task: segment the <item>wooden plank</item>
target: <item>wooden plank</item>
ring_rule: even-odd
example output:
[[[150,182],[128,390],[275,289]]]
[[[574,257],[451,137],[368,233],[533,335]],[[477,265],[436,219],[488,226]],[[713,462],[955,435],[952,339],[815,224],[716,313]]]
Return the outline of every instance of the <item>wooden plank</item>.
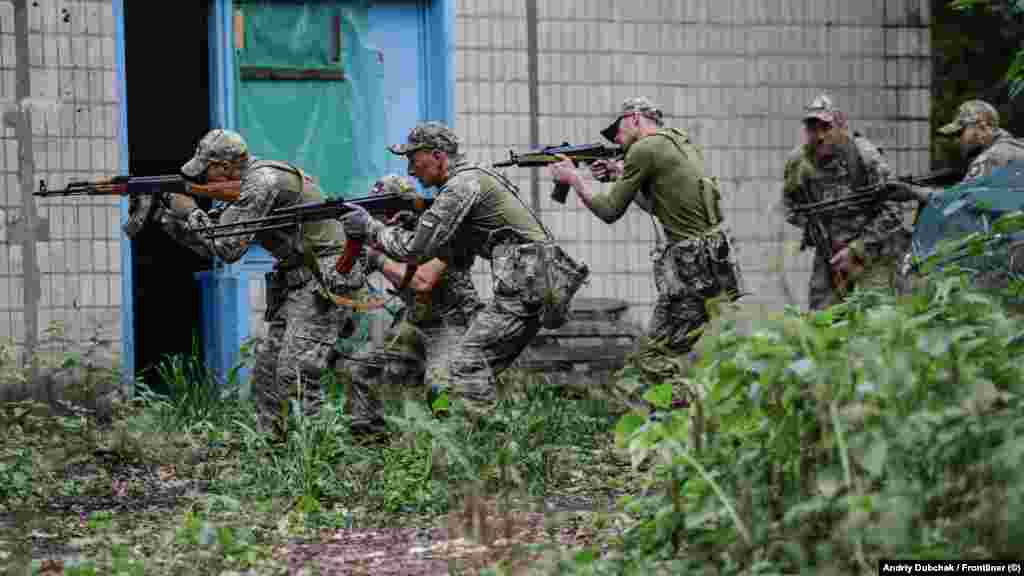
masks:
[[[314,69],[252,66],[242,66],[239,70],[241,80],[306,80],[329,81],[342,81],[346,79],[343,71],[336,69]]]
[[[245,32],[244,23],[244,15],[242,9],[235,9],[233,17],[233,29],[234,45],[236,50],[240,50],[244,49]]]

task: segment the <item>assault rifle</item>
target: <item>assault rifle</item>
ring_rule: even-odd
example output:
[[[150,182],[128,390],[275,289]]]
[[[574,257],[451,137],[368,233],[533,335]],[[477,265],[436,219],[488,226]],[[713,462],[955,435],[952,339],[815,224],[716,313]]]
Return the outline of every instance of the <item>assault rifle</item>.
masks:
[[[40,197],[86,196],[120,196],[153,195],[169,192],[186,194],[229,202],[235,202],[240,194],[241,182],[237,180],[205,184],[194,183],[181,175],[135,176],[116,176],[107,180],[70,182],[65,189],[48,189],[44,180],[40,180],[38,190],[32,195]]]
[[[832,256],[842,247],[834,244],[828,225],[822,213],[814,210],[801,213],[805,218],[805,239],[821,253],[825,258],[830,271],[831,285],[834,291],[841,292],[845,290],[847,279],[844,274],[834,270],[830,261]],[[802,185],[805,202],[804,206],[813,205],[808,188]]]
[[[556,163],[560,159],[555,155],[565,155],[578,165],[579,163],[590,164],[598,160],[607,159],[616,159],[621,157],[625,154],[621,147],[602,144],[571,145],[567,142],[560,146],[552,146],[521,154],[510,150],[510,159],[495,163],[494,167],[500,168],[513,166],[520,167],[538,167]],[[557,183],[551,195],[552,200],[564,205],[570,187],[565,184]]]
[[[404,211],[423,212],[432,205],[434,199],[408,194],[376,194],[354,199],[336,199],[308,203],[276,209],[266,217],[199,228],[197,232],[211,238],[251,234],[268,231],[292,229],[299,230],[304,223],[332,219],[338,219],[358,206],[375,215],[383,215]],[[345,249],[335,265],[339,273],[348,273],[362,249],[363,239],[350,237],[346,239]]]
[[[848,217],[862,213],[867,209],[886,198],[886,181],[855,189],[850,194],[834,199],[807,203],[795,206],[791,210],[794,215],[805,216],[813,214],[826,217]],[[963,172],[955,169],[943,169],[918,177],[907,175],[896,180],[920,186],[930,186],[948,184],[956,182],[962,178]]]
[[[834,217],[848,217],[863,213],[872,206],[886,198],[886,181],[855,189],[849,194],[832,200],[812,201],[808,190],[804,186],[805,203],[792,208],[793,214],[803,216],[806,221],[806,239],[830,260],[833,255],[843,248],[845,244],[833,242],[827,221]],[[897,180],[917,185],[931,185],[958,181],[963,175],[962,171],[951,169],[943,169],[920,177],[904,176]],[[839,292],[844,291],[849,280],[846,275],[832,270],[831,277],[833,289]],[[863,266],[858,261],[854,266]]]

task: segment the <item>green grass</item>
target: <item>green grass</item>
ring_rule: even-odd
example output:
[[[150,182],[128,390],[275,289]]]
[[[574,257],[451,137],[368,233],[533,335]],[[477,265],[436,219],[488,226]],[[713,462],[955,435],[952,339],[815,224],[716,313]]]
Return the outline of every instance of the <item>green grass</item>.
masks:
[[[131,574],[220,573],[226,570],[278,573],[281,563],[272,551],[297,537],[314,540],[336,528],[386,526],[437,526],[449,511],[477,488],[525,507],[553,490],[580,490],[579,471],[588,469],[597,493],[621,467],[610,452],[609,416],[600,401],[568,397],[536,376],[509,371],[502,379],[507,392],[488,426],[470,427],[458,418],[435,419],[423,405],[390,404],[389,441],[375,445],[361,445],[351,437],[341,395],[333,393],[318,415],[307,416],[295,405],[284,442],[274,443],[258,432],[252,404],[239,398],[236,378],[219,383],[194,355],[168,357],[159,367],[164,395],[139,385],[136,399],[114,405],[112,422],[102,424],[87,414],[61,415],[38,403],[6,404],[5,439],[0,458],[0,564],[24,565],[41,574],[57,566],[40,558],[39,545],[54,547],[43,557],[61,558],[64,574]],[[88,509],[81,516],[58,511],[72,502]],[[44,540],[26,538],[31,533],[47,535]],[[149,510],[146,505],[161,501],[165,506]],[[175,483],[189,486],[174,493]]]
[[[873,292],[857,293],[845,303],[814,315],[791,310],[744,335],[721,318],[705,336],[699,360],[683,361],[643,394],[660,412],[660,419],[633,412],[615,418],[604,401],[551,385],[540,375],[514,371],[503,374],[499,405],[483,423],[472,423],[457,412],[440,419],[420,403],[388,404],[389,439],[379,444],[359,444],[349,433],[343,397],[335,385],[322,411],[310,417],[294,405],[286,439],[275,444],[257,431],[252,405],[211,377],[194,358],[169,358],[163,368],[169,394],[144,393],[113,410],[113,422],[102,426],[88,415],[57,415],[32,402],[6,405],[0,477],[0,561],[45,567],[31,546],[58,545],[48,556],[65,558],[64,574],[282,573],[282,551],[295,541],[331,543],[341,529],[371,530],[381,527],[436,527],[457,520],[468,527],[467,538],[495,549],[495,532],[486,526],[555,500],[582,500],[593,508],[618,497],[612,510],[554,513],[528,531],[532,542],[476,559],[464,573],[506,574],[528,565],[531,574],[707,574],[870,573],[879,558],[1011,558],[1024,538],[1022,369],[1019,364],[1024,324],[994,296],[978,291],[951,271],[914,296],[899,298]],[[621,387],[632,390],[643,375],[631,367],[618,374]],[[683,389],[693,396],[690,409],[671,409],[672,395]],[[93,506],[81,517],[59,511],[70,501]],[[575,545],[554,544],[553,537],[573,533]],[[78,548],[74,562],[59,546]]]

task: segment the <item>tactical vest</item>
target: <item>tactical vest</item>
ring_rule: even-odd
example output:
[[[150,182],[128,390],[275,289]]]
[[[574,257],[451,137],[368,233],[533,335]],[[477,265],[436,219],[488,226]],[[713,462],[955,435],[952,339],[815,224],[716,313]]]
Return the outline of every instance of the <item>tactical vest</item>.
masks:
[[[331,219],[304,223],[302,227],[301,245],[295,246],[290,242],[281,242],[272,240],[263,244],[279,262],[290,262],[297,258],[301,259],[303,246],[310,246],[317,254],[340,246],[344,239],[339,222]],[[324,196],[318,185],[300,169],[287,163],[270,160],[257,160],[247,169],[271,168],[288,174],[275,179],[278,193],[274,208],[282,208],[307,203],[324,201]]]
[[[847,196],[855,189],[867,184],[868,172],[856,142],[852,138],[842,157],[833,160],[834,164],[826,168],[818,168],[811,159],[805,159],[813,168],[811,175],[806,179],[806,183],[813,197],[805,200],[811,202],[829,201]],[[827,225],[835,241],[845,241],[859,236],[865,225],[877,216],[882,206],[866,208],[862,213],[828,220]]]

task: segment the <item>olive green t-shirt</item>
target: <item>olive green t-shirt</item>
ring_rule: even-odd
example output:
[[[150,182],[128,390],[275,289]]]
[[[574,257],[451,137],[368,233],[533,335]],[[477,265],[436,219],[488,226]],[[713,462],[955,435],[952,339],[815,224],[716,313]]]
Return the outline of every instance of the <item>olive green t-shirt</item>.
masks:
[[[685,131],[668,127],[631,144],[626,153],[623,173],[607,193],[595,195],[592,204],[593,212],[608,223],[621,217],[638,193],[644,193],[651,204],[651,212],[662,225],[669,240],[677,240],[697,236],[707,231],[713,225],[701,197],[700,178],[705,175],[702,150],[690,141]]]
[[[492,232],[503,229],[513,229],[529,240],[537,242],[544,241],[547,236],[536,218],[515,194],[490,174],[481,170],[460,166],[455,169],[460,171],[447,185],[453,189],[464,187],[476,179],[480,188],[480,193],[474,207],[466,219],[469,223],[467,234],[459,233],[459,240],[470,246],[485,246]],[[461,190],[457,193],[466,193]]]

